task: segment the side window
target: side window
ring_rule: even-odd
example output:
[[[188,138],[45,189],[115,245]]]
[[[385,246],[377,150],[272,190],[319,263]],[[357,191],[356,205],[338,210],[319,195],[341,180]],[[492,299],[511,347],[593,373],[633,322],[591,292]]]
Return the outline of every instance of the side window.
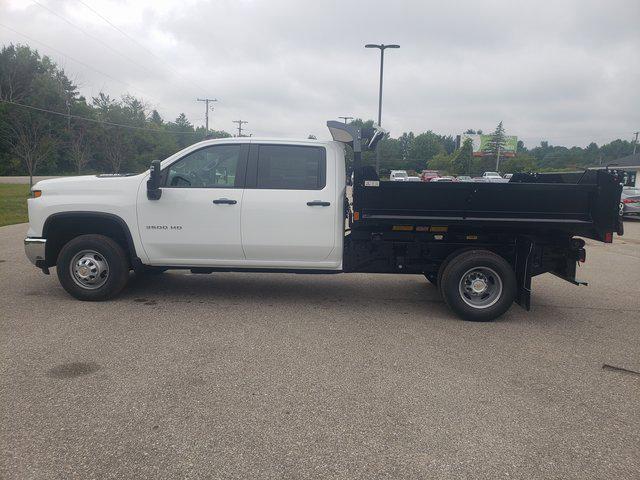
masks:
[[[272,189],[321,190],[326,185],[326,158],[325,149],[321,147],[315,147],[284,145],[259,145],[257,176],[257,188]]]
[[[241,144],[232,145],[216,145],[203,148],[189,154],[172,164],[168,169],[165,185],[169,187],[180,188],[233,188],[236,184],[236,175],[240,158]]]

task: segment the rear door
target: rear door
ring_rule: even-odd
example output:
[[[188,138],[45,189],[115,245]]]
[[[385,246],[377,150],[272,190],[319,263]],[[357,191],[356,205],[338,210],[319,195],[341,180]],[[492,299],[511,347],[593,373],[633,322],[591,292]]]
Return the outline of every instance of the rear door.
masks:
[[[327,260],[335,246],[336,229],[335,174],[335,160],[332,155],[328,162],[326,148],[322,146],[279,144],[252,144],[250,149],[242,211],[242,244],[247,261],[261,262],[271,262],[280,266],[303,266]]]
[[[165,265],[203,265],[234,264],[244,259],[241,241],[240,219],[246,162],[249,144],[230,143],[209,145],[190,152],[162,170],[163,180],[162,194],[159,200],[147,200],[145,188],[141,188],[138,197],[138,215],[140,236],[150,263]]]

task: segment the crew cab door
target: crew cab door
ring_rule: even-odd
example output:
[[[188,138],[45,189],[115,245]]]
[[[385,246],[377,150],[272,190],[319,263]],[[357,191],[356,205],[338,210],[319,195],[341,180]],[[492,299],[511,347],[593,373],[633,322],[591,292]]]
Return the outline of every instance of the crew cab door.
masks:
[[[191,151],[162,169],[162,194],[160,200],[148,200],[144,187],[139,190],[137,207],[139,231],[144,249],[151,264],[178,266],[233,264],[245,259],[241,244],[240,221],[248,144],[231,143],[209,145]]]
[[[335,160],[332,155],[328,160],[326,147],[311,145],[273,144],[251,143],[242,211],[242,242],[247,261],[259,265],[283,267],[312,267],[328,260],[336,244],[336,215]]]

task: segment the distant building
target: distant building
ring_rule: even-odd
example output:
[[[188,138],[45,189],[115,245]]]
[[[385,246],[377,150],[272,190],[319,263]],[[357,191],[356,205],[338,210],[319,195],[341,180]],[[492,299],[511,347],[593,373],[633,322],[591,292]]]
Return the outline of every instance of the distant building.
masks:
[[[636,187],[640,187],[640,153],[635,154],[626,156],[609,163],[611,167],[625,172],[624,186]],[[598,168],[607,168],[604,166],[602,167],[595,167]]]

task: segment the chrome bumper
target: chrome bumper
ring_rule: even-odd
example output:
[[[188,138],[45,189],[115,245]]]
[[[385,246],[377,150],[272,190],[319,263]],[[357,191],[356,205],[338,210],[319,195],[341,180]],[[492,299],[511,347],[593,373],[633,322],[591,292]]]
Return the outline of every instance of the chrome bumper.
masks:
[[[45,257],[46,239],[42,238],[32,238],[28,237],[24,239],[24,246],[26,255],[32,264],[40,268],[44,266]]]

